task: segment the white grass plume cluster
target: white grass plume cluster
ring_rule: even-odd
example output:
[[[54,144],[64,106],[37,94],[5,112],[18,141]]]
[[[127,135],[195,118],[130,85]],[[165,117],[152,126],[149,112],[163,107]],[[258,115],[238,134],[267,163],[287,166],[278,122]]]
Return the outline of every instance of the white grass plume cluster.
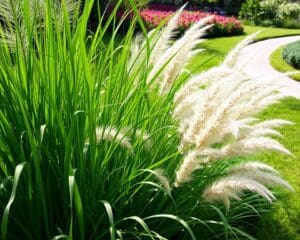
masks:
[[[131,45],[130,57],[128,67],[128,71],[132,71],[134,69],[141,67],[141,65],[145,63],[146,59],[148,60],[149,66],[153,66],[157,62],[161,55],[161,53],[166,51],[170,47],[172,38],[176,34],[177,24],[179,17],[185,6],[181,7],[168,22],[166,26],[162,30],[155,29],[149,32],[147,36],[148,42],[147,41],[142,34],[137,34],[133,41]],[[147,57],[147,46],[150,50],[150,54],[148,58]]]
[[[227,55],[222,64],[224,66],[230,68],[234,68],[237,64],[237,60],[241,50],[246,46],[252,42],[256,36],[258,36],[261,32],[262,31],[257,31],[257,32],[251,35],[250,35],[242,40],[231,52]]]
[[[200,38],[205,35],[206,30],[212,26],[207,24],[211,19],[213,17],[208,17],[201,20],[196,23],[188,30],[179,39],[172,43],[172,39],[176,31],[178,19],[183,7],[169,20],[169,21],[166,27],[165,27],[160,31],[156,30],[152,30],[148,35],[149,40],[148,47],[150,51],[149,55],[147,52],[147,44],[146,40],[142,41],[141,36],[137,36],[137,38],[132,45],[131,58],[129,61],[129,70],[140,67],[142,63],[145,63],[145,59],[148,58],[147,64],[150,70],[147,77],[147,82],[148,84],[159,88],[160,93],[168,93],[179,76],[184,72],[184,68],[194,55],[200,52],[196,48],[199,43],[204,40]]]
[[[165,93],[169,91],[174,83],[176,79],[182,71],[184,67],[193,56],[199,52],[199,50],[195,50],[196,46],[203,41],[200,37],[204,35],[207,29],[212,26],[205,26],[211,18],[209,17],[201,20],[195,24],[188,30],[185,32],[186,33],[164,52],[161,52],[160,57],[153,67],[148,77],[150,83],[154,77],[156,82],[160,85],[160,92]]]
[[[36,30],[41,30],[46,18],[46,0],[0,0],[0,19],[6,24],[1,24],[0,40],[0,44],[7,45],[13,50],[17,47],[17,43],[18,44],[26,49],[28,45],[28,40],[26,36],[26,31],[30,31],[32,30],[27,28],[29,27],[35,26]],[[73,20],[79,9],[81,4],[81,0],[66,0],[62,1],[56,0],[52,2],[51,16],[57,25],[58,29],[62,29],[64,22],[64,18],[63,3],[65,7],[67,12],[69,22],[73,22]],[[30,12],[29,19],[25,19],[25,8],[29,8],[28,11]]]
[[[288,150],[277,141],[270,137],[282,135],[274,129],[283,125],[293,123],[282,120],[270,120],[262,122],[253,117],[259,112],[284,97],[278,90],[270,79],[253,79],[245,74],[242,70],[236,68],[234,63],[237,59],[237,55],[244,45],[257,35],[254,34],[243,41],[230,53],[221,65],[206,72],[195,75],[181,87],[175,95],[174,99],[175,107],[173,112],[173,116],[179,123],[179,132],[181,139],[179,149],[185,156],[176,173],[176,184],[179,185],[189,179],[194,171],[201,165],[211,164],[215,161],[231,157],[253,154],[259,151],[270,150],[277,151],[286,154],[291,154]],[[194,159],[192,164],[189,155],[192,148]]]
[[[230,204],[230,199],[241,200],[240,196],[242,192],[246,190],[257,193],[266,199],[271,203],[275,198],[271,191],[270,191],[262,184],[252,179],[246,177],[238,176],[229,176],[221,179],[212,184],[211,186],[204,190],[202,196],[205,201],[209,202],[222,201],[228,208]]]
[[[203,199],[208,202],[222,201],[227,207],[229,207],[231,199],[240,200],[240,196],[245,190],[257,193],[258,194],[270,202],[275,201],[275,197],[272,193],[266,186],[279,186],[284,187],[290,190],[294,189],[284,180],[278,175],[278,172],[271,167],[265,164],[258,162],[248,162],[232,167],[227,171],[228,175],[219,179],[205,189],[202,195]]]
[[[254,79],[243,72],[242,66],[238,68],[237,61],[240,51],[256,37],[258,32],[242,40],[228,55],[220,65],[207,71],[194,75],[181,86],[174,96],[174,108],[171,116],[179,123],[178,130],[180,137],[179,151],[183,154],[183,159],[176,172],[174,186],[178,187],[192,179],[195,170],[207,167],[215,162],[232,157],[254,154],[260,151],[271,150],[287,154],[292,154],[276,140],[272,139],[273,136],[281,137],[280,133],[275,129],[292,122],[276,119],[262,122],[254,116],[270,105],[275,103],[284,97],[278,90],[272,79]],[[210,19],[206,18],[190,27],[182,37],[170,44],[176,25],[180,11],[169,21],[167,26],[160,31],[153,30],[149,35],[150,52],[148,52],[149,61],[147,67],[147,84],[157,86],[160,93],[169,93],[178,76],[184,72],[185,66],[194,54],[198,53],[197,46],[202,40],[201,38],[210,26],[206,26]],[[271,167],[257,162],[238,165],[229,169],[226,176],[217,180],[203,192],[203,198],[207,201],[212,202],[216,200],[222,200],[228,207],[231,199],[239,199],[240,194],[245,190],[249,190],[258,193],[270,202],[276,198],[266,186],[272,185],[279,185],[291,189],[290,185],[278,176],[276,171]],[[147,55],[145,49],[146,43],[138,37],[138,44],[133,44],[132,58],[137,66]]]

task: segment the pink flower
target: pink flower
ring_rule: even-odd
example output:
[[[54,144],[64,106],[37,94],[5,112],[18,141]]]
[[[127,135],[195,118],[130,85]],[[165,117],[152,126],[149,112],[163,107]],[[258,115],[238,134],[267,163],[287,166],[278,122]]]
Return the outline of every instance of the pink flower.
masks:
[[[212,33],[220,33],[224,35],[228,34],[229,35],[235,33],[242,33],[243,29],[241,22],[234,17],[228,17],[220,16],[215,13],[213,14],[205,12],[197,11],[193,12],[189,11],[183,11],[179,17],[178,26],[180,30],[184,30],[194,23],[208,16],[213,16],[212,20],[210,20],[210,24],[214,24],[212,28],[209,32]],[[140,12],[140,15],[147,26],[151,28],[156,27],[161,24],[162,21],[168,22],[167,21],[174,13],[174,11],[164,11],[145,9]]]

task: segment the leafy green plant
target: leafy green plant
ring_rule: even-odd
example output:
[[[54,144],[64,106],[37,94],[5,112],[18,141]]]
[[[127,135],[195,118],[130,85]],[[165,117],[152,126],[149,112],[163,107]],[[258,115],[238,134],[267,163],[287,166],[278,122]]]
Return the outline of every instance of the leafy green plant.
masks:
[[[271,0],[257,1],[249,0],[244,3],[240,12],[240,17],[244,18],[244,19],[252,21],[256,24],[266,26],[275,25],[281,27],[298,28],[299,24],[300,8],[300,4],[295,2],[296,3],[291,3],[285,0]]]
[[[298,3],[294,3],[287,2],[280,4],[276,14],[278,19],[283,20],[290,20],[292,19],[297,21],[298,19],[299,21],[300,13],[300,4]]]
[[[239,15],[241,18],[249,20],[255,23],[256,22],[258,21],[259,17],[260,9],[260,5],[258,0],[248,0],[242,4],[241,9],[239,13]]]
[[[282,58],[289,64],[297,69],[300,69],[300,41],[297,41],[289,44],[283,49],[282,54]]]
[[[31,21],[30,0],[24,0],[21,10],[22,24],[14,24],[14,28],[5,28],[1,31],[0,62],[0,161],[1,196],[1,239],[175,239],[216,238],[229,239],[242,237],[252,239],[244,230],[244,223],[266,209],[276,197],[269,188],[275,185],[291,188],[272,167],[258,162],[245,162],[242,157],[263,150],[270,150],[290,154],[280,143],[269,137],[280,134],[274,129],[291,122],[280,120],[259,121],[251,116],[283,97],[271,83],[251,79],[234,67],[240,51],[254,36],[245,40],[232,51],[221,65],[200,75],[186,70],[186,63],[199,52],[196,48],[208,28],[206,19],[195,24],[179,39],[174,42],[172,38],[177,26],[178,14],[165,26],[147,34],[134,2],[129,1],[136,16],[122,40],[117,42],[121,22],[116,22],[116,10],[105,20],[99,18],[100,23],[95,33],[91,34],[87,31],[87,23],[94,1],[86,1],[79,18],[71,22],[67,1],[61,1],[62,18],[53,13],[54,1],[47,0],[41,13],[43,17],[41,28],[38,20]],[[144,33],[134,38],[135,22],[140,23]],[[6,37],[7,29],[15,36],[14,48]],[[22,25],[26,30],[19,35]],[[107,31],[109,27],[113,28],[111,35]]]
[[[261,10],[259,14],[261,19],[263,20],[267,19],[271,20],[275,20],[277,17],[277,10],[279,7],[285,0],[265,0],[260,2],[260,6]]]

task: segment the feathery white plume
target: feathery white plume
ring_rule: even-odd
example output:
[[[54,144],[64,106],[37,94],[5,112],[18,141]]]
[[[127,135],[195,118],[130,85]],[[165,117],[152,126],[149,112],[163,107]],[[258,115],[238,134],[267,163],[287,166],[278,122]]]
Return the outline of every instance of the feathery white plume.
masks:
[[[158,60],[161,56],[161,54],[165,52],[169,48],[171,44],[171,40],[174,36],[176,32],[175,30],[178,28],[178,22],[180,15],[185,7],[187,5],[185,4],[174,14],[168,22],[166,26],[161,31],[160,30],[152,40],[151,38],[151,44],[154,44],[153,45],[149,59],[149,63],[150,65],[154,65]]]
[[[169,90],[187,62],[188,62],[191,53],[198,44],[202,41],[200,37],[204,35],[206,31],[210,26],[203,27],[208,23],[211,17],[207,17],[194,24],[191,28],[187,30],[183,36],[179,39],[163,53],[161,53],[160,57],[153,67],[149,74],[148,78],[148,82],[152,82],[155,77],[156,84],[160,84],[160,89],[162,93]]]
[[[183,100],[186,97],[193,93],[198,92],[200,87],[205,85],[213,81],[218,81],[225,77],[234,72],[234,71],[228,68],[224,67],[214,67],[205,72],[203,72],[194,76],[181,87],[176,93],[174,98],[174,102],[176,106],[180,104]]]
[[[182,144],[196,144],[197,147],[207,146],[213,143],[214,140],[219,140],[217,139],[223,136],[222,129],[231,119],[231,110],[234,105],[240,104],[243,99],[245,95],[257,88],[256,84],[251,81],[249,81],[242,84],[228,83],[229,86],[224,86],[223,89],[224,91],[221,90],[222,86],[218,86],[220,83],[212,84],[217,86],[217,88],[210,87],[206,92],[210,92],[212,89],[213,96],[218,99],[215,100],[210,97],[211,101],[206,101],[209,106],[198,106],[199,114],[195,114],[194,118],[191,120],[191,124],[182,138]],[[226,92],[228,91],[232,93],[228,97]],[[222,92],[226,94],[224,98],[221,94]]]
[[[261,33],[261,31],[259,31],[255,33],[250,35],[245,38],[232,50],[230,52],[226,57],[222,64],[224,67],[233,68],[236,66],[237,60],[240,53],[242,49],[254,40],[257,35]]]
[[[249,117],[250,118],[247,118],[239,120],[233,120],[229,122],[227,126],[223,129],[224,133],[225,136],[227,134],[233,137],[234,139],[238,139],[240,135],[242,130],[246,130],[251,129],[251,128],[250,124],[254,122],[254,121],[258,121],[258,119]]]
[[[164,170],[162,169],[154,169],[154,170],[150,172],[153,173],[159,181],[160,183],[168,194],[170,195],[171,193],[172,188],[171,188],[169,179],[168,178],[166,175]]]
[[[205,201],[210,202],[222,201],[228,208],[230,204],[230,199],[240,200],[240,195],[246,190],[257,193],[270,202],[272,202],[275,198],[271,191],[267,189],[264,185],[250,178],[241,176],[232,176],[228,176],[221,178],[205,189],[202,195],[202,197]]]
[[[228,174],[232,175],[241,176],[245,176],[261,183],[265,185],[272,186],[277,186],[275,185],[281,186],[293,191],[293,188],[284,180],[278,175],[278,171],[277,171],[269,165],[258,162],[247,162],[245,163],[241,163],[232,167],[230,167],[227,171]]]
[[[248,169],[245,168],[239,172],[235,172],[235,174],[230,175],[233,176],[246,177],[248,178],[258,182],[264,185],[271,186],[279,186],[284,187],[292,191],[293,191],[293,188],[289,185],[287,181],[283,180],[279,175],[275,173],[265,172],[260,170]],[[231,173],[231,171],[228,172]]]
[[[132,140],[127,136],[134,134],[135,139],[140,139],[143,141],[143,145],[146,150],[150,150],[152,146],[151,138],[149,134],[145,131],[140,129],[135,129],[127,127],[121,128],[119,129],[115,127],[111,126],[107,126],[103,127],[101,126],[96,128],[96,137],[97,143],[104,141],[114,142],[127,149],[132,152],[133,152]],[[85,143],[85,151],[84,149],[85,152],[87,147],[90,143],[88,138]]]
[[[255,125],[257,126],[255,127],[264,128],[276,128],[280,127],[284,125],[294,125],[295,123],[285,120],[279,119],[270,119],[272,120],[267,120],[259,123]]]
[[[260,151],[272,150],[278,152],[285,154],[292,155],[290,151],[288,150],[277,141],[267,137],[249,137],[249,138],[238,140],[232,143],[226,145],[220,148],[214,148],[208,147],[196,150],[203,156],[207,156],[208,160],[205,162],[206,164],[215,162],[216,161],[225,158],[240,156],[245,156],[254,154]]]
[[[248,171],[254,171],[258,170],[263,171],[274,173],[278,173],[279,172],[272,167],[266,164],[260,162],[254,161],[252,161],[250,162],[241,163],[232,167],[230,167],[229,171],[228,169],[228,173],[236,173]]]
[[[137,34],[134,38],[131,44],[130,49],[130,55],[129,62],[127,66],[128,72],[133,72],[133,70],[138,69],[141,65],[142,63],[146,61],[146,57],[145,40],[143,35],[141,34]]]
[[[96,130],[96,138],[98,142],[104,141],[115,142],[119,144],[123,147],[127,149],[132,152],[133,150],[133,148],[129,138],[127,137],[126,136],[123,131],[118,130],[118,129],[111,126],[108,126],[104,127],[97,127]]]
[[[236,142],[236,143],[232,144],[230,151],[231,152],[239,153],[245,155],[256,153],[258,151],[271,150],[283,153],[283,154],[292,155],[290,151],[288,150],[277,141],[267,137],[251,137]]]
[[[193,173],[196,170],[200,168],[200,160],[198,156],[198,152],[196,151],[189,151],[191,152],[187,153],[183,159],[182,163],[176,173],[175,187],[178,187],[184,183],[190,181]]]
[[[185,6],[185,5],[175,13],[168,22],[166,26],[160,30],[156,29],[151,30],[147,35],[148,43],[145,38],[142,34],[137,34],[133,40],[131,47],[130,53],[131,55],[129,61],[128,67],[128,71],[133,71],[131,70],[142,66],[140,65],[147,62],[147,57],[149,58],[148,62],[149,66],[153,66],[158,60],[161,56],[169,47],[171,43],[171,39],[172,39],[176,32],[178,20],[181,13]],[[151,49],[149,55],[147,48]]]

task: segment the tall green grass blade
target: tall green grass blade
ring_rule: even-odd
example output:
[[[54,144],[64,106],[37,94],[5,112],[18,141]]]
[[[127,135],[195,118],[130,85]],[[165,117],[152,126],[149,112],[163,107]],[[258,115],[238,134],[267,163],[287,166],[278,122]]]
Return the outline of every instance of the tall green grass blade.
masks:
[[[20,178],[24,168],[27,163],[21,163],[16,166],[13,182],[13,186],[11,194],[8,202],[5,208],[2,216],[1,227],[1,239],[4,240],[6,239],[7,235],[7,230],[9,217],[12,204],[13,204],[16,197],[17,192],[17,188],[19,184]]]
[[[111,206],[107,201],[100,201],[102,202],[104,206],[109,220],[110,226],[109,230],[110,234],[110,239],[112,240],[116,240],[116,232],[114,220],[113,213]]]
[[[77,184],[76,183],[75,176],[69,176],[69,188],[70,196],[71,216],[71,221],[69,231],[69,236],[72,240],[73,239],[74,223],[74,210],[75,210],[79,227],[80,239],[84,239],[85,238],[84,227],[84,218],[83,213],[82,202],[78,188]]]
[[[144,220],[159,218],[165,218],[170,219],[175,221],[181,225],[186,229],[190,236],[192,240],[196,240],[197,239],[194,234],[192,230],[188,224],[187,222],[180,218],[174,215],[170,214],[156,214],[158,215],[154,215],[144,218]]]
[[[73,232],[73,207],[74,191],[75,177],[73,176],[69,176],[69,189],[70,199],[71,215],[70,217],[71,219],[69,230],[69,235],[72,240],[73,236],[72,238]]]
[[[155,239],[148,226],[143,219],[137,216],[130,216],[132,217],[128,217],[121,220],[124,221],[132,220],[136,222],[141,226],[142,226],[142,227],[150,238],[154,240]]]

